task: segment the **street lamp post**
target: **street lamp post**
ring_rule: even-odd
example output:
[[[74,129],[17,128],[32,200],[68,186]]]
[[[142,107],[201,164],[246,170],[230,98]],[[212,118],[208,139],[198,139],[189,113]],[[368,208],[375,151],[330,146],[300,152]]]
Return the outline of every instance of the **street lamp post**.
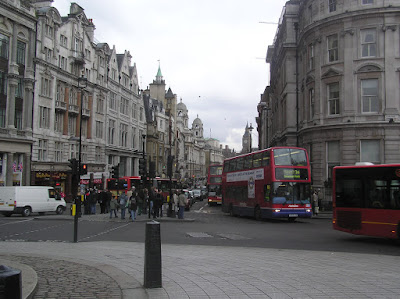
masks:
[[[251,123],[250,122],[250,127],[248,128],[250,132],[250,147],[249,151],[251,154],[252,150],[252,130],[255,128],[253,128]]]
[[[81,91],[80,96],[81,94],[80,105],[80,120],[79,137],[78,168],[78,182],[80,186],[81,163],[82,163],[81,157],[82,139],[82,122],[83,100],[83,91],[87,86],[87,79],[82,72],[82,76],[78,78],[78,87]],[[80,215],[81,211],[82,193],[80,198],[75,197],[76,209],[74,217],[74,243],[77,243],[78,227],[78,218]]]

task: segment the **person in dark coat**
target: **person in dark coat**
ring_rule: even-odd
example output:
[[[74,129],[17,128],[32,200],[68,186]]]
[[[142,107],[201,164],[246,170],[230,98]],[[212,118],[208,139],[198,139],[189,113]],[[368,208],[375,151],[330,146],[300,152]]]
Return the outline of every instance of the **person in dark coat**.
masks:
[[[106,209],[107,195],[105,190],[102,190],[99,195],[99,199],[98,200],[100,205],[101,213],[102,214],[106,213]]]
[[[107,190],[106,193],[106,211],[104,212],[109,213],[110,211],[110,203],[112,198],[112,194],[111,191]]]
[[[90,192],[88,191],[84,196],[84,213],[85,215],[89,215],[90,213]]]

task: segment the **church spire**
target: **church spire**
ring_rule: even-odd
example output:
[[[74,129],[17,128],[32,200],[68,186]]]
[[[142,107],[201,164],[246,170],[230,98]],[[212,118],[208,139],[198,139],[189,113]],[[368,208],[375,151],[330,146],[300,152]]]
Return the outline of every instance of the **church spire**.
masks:
[[[160,60],[158,60],[159,64],[158,71],[156,77],[156,81],[157,83],[161,83],[163,79],[163,77],[161,71],[160,64]]]

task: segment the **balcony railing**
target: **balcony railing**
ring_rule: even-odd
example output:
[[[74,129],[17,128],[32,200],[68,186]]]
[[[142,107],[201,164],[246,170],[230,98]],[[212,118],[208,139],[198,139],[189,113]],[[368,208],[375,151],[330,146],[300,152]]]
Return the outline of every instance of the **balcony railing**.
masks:
[[[85,108],[82,108],[82,116],[88,118],[90,117],[90,110]]]
[[[67,109],[67,103],[63,101],[60,101],[56,100],[55,105],[55,109],[59,111],[66,111]]]
[[[81,51],[72,51],[72,56],[73,62],[79,64],[83,64],[85,63],[84,56],[83,52]]]
[[[68,108],[68,112],[71,113],[75,114],[79,114],[79,106],[73,104],[69,104]]]

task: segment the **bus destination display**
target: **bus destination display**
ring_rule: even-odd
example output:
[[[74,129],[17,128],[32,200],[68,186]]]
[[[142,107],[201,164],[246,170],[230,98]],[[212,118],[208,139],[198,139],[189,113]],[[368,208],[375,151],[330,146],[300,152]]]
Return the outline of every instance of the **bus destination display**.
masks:
[[[308,178],[308,171],[307,169],[287,168],[276,168],[275,170],[275,174],[276,180],[307,180]]]

